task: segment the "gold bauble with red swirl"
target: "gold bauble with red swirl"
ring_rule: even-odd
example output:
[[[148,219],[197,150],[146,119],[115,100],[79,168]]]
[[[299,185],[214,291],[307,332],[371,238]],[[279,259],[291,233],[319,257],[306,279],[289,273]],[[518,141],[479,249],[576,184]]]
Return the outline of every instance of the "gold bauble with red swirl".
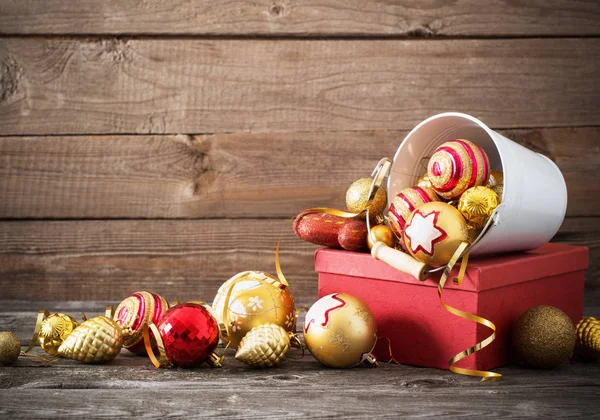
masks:
[[[230,343],[231,348],[236,349],[244,336],[254,328],[265,323],[271,323],[281,326],[288,332],[295,332],[296,320],[295,304],[288,287],[283,284],[278,278],[268,273],[256,271],[248,271],[239,274],[226,281],[219,289],[214,299],[212,307],[219,323],[223,323],[227,329],[228,337],[220,336],[225,343]]]
[[[354,296],[344,293],[338,293],[325,296],[315,302],[306,314],[304,328],[304,340],[311,353],[318,361],[327,366],[335,368],[347,368],[355,366],[363,362],[369,358],[377,339],[377,331],[376,322],[372,312],[364,302]]]
[[[428,163],[428,178],[437,194],[447,200],[450,200],[458,197],[469,188],[476,186],[485,185],[488,181],[490,169],[490,165],[489,160],[484,150],[476,144],[466,139],[456,139],[444,143],[435,150]]]
[[[125,336],[123,346],[135,354],[146,355],[146,350],[143,341],[143,326],[150,322],[156,324],[161,317],[169,308],[169,303],[162,296],[151,292],[142,291],[134,293],[122,301],[116,309],[113,319],[124,329],[132,331]]]
[[[411,214],[403,234],[404,244],[407,250],[415,259],[432,266],[440,266],[448,263],[462,242],[469,242],[469,230],[465,219],[457,209],[444,202],[432,202],[421,205]]]
[[[392,230],[398,238],[402,238],[402,234],[407,221],[411,214],[416,208],[425,203],[432,202],[441,200],[432,188],[415,186],[406,188],[400,191],[394,198],[390,204],[388,215],[389,223]]]

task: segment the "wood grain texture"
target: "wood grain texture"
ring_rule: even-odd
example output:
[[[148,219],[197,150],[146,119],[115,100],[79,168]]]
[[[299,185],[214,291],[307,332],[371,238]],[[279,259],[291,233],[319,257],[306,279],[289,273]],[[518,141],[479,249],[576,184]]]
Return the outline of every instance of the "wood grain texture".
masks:
[[[551,35],[600,35],[600,7],[596,1],[541,0],[518,2],[506,0],[481,2],[476,0],[462,0],[449,3],[442,0],[424,2],[416,0],[385,1],[295,0],[242,0],[217,2],[206,0],[183,1],[130,0],[126,3],[116,0],[95,1],[87,0],[4,0],[0,6],[0,34],[169,34],[192,35],[257,35],[340,36],[349,35],[370,36],[528,36]]]
[[[95,39],[51,39],[33,38],[2,38],[0,45],[0,134],[215,133],[245,131],[325,131],[387,129],[410,129],[427,117],[447,110],[462,111],[477,116],[491,126],[504,128],[596,125],[600,116],[600,84],[596,83],[600,62],[600,38],[558,39],[422,40],[291,40]]]
[[[0,367],[0,415],[7,418],[35,418],[72,417],[81,418],[142,416],[156,419],[168,416],[239,418],[382,418],[475,416],[481,418],[538,416],[553,417],[575,416],[585,418],[593,417],[597,410],[597,390],[600,385],[600,364],[567,363],[551,370],[534,370],[515,365],[497,369],[505,377],[499,382],[486,382],[441,370],[382,364],[378,368],[338,370],[325,368],[309,355],[300,360],[288,360],[278,368],[261,370],[249,368],[233,358],[233,352],[228,350],[223,369],[211,369],[205,366],[193,369],[155,369],[147,358],[134,356],[124,351],[111,363],[104,365],[85,365],[69,360],[60,360],[49,365],[21,358],[11,367]],[[22,310],[20,302],[3,301],[0,316],[0,329],[15,331],[26,343],[33,328],[38,307]],[[92,316],[103,312],[103,302],[47,302],[50,310],[71,313],[77,308]],[[37,347],[33,354],[43,354]]]
[[[291,220],[256,219],[214,220],[130,220],[108,221],[17,221],[0,223],[0,287],[3,299],[40,300],[117,300],[135,291],[149,289],[162,294],[169,299],[195,299],[211,301],[222,283],[240,271],[255,270],[274,272],[274,250],[277,240],[281,238],[281,264],[295,298],[300,302],[311,302],[317,299],[317,276],[314,270],[313,257],[316,246],[300,240],[292,234]],[[557,238],[558,241],[591,246],[590,266],[587,272],[585,301],[587,306],[600,306],[600,218],[571,218],[566,220]]]
[[[345,207],[345,191],[354,180],[369,175],[378,160],[385,156],[392,157],[408,131],[370,131],[364,132],[241,133],[212,135],[19,137],[0,137],[0,218],[188,218],[291,217],[306,208],[317,206]],[[568,216],[600,216],[596,198],[600,195],[600,143],[600,127],[508,130],[501,133],[534,151],[545,154],[555,161],[565,176],[569,193]]]

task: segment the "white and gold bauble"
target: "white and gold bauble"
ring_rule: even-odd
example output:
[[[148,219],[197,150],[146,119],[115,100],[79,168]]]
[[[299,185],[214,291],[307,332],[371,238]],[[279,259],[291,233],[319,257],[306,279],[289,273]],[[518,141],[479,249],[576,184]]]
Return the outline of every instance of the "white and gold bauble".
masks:
[[[254,328],[265,323],[271,323],[281,326],[288,332],[294,332],[296,323],[295,303],[288,287],[276,277],[268,273],[256,271],[247,271],[238,274],[227,281],[220,287],[214,299],[212,307],[219,323],[223,323],[227,330],[227,336],[221,335],[222,340],[235,350],[244,336]]]

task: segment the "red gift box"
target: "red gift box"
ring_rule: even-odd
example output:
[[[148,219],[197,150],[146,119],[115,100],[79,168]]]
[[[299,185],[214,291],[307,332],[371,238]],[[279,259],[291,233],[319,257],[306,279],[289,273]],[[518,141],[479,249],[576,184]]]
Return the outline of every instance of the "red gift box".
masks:
[[[319,275],[319,297],[334,293],[349,293],[363,300],[372,310],[376,318],[379,336],[390,338],[393,357],[402,364],[448,369],[450,358],[488,337],[492,333],[489,328],[450,314],[441,306],[437,291],[439,276],[421,282],[412,276],[398,271],[384,263],[373,259],[369,254],[319,248],[315,256],[315,268]],[[536,305],[552,305],[561,309],[575,322],[582,318],[584,277],[588,262],[588,249],[583,247],[551,243],[529,252],[491,256],[470,260],[462,285],[457,285],[449,280],[458,274],[455,269],[444,288],[443,299],[448,305],[493,321],[497,328],[497,338],[492,344],[457,363],[457,367],[485,370],[505,365],[512,360],[511,341],[512,326],[523,312]],[[379,339],[373,354],[380,360],[390,360],[388,341]]]

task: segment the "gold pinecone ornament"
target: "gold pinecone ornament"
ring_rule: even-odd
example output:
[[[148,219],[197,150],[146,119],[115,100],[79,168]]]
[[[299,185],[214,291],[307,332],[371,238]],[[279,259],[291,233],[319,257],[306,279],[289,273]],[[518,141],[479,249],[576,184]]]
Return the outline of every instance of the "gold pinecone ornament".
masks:
[[[63,357],[73,359],[85,363],[102,363],[107,362],[115,358],[119,353],[123,344],[123,336],[121,327],[113,320],[105,316],[98,316],[87,320],[77,327],[64,341],[58,350],[58,354]]]
[[[579,357],[586,360],[595,361],[600,359],[600,321],[593,317],[587,317],[582,319],[577,323],[576,328],[577,339],[576,343],[575,354]]]
[[[288,334],[285,329],[278,325],[271,323],[266,323],[252,329],[240,342],[235,358],[251,366],[260,368],[277,366],[286,359],[287,354],[290,348],[290,339]]]

